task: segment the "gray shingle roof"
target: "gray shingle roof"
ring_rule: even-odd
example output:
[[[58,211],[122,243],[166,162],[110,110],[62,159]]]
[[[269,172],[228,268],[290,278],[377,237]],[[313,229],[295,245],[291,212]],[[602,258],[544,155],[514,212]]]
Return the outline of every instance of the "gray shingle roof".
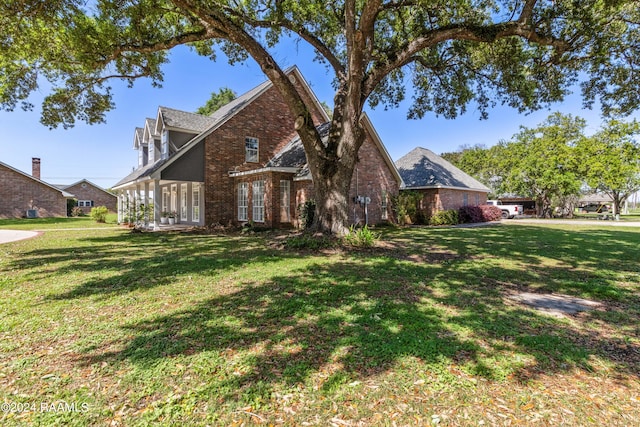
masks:
[[[135,181],[139,179],[151,176],[151,174],[159,169],[163,165],[166,163],[167,159],[162,159],[157,161],[152,164],[147,165],[142,168],[135,170],[125,177],[116,183],[113,187],[117,187],[124,184]]]
[[[156,133],[156,123],[157,123],[156,119],[152,118],[146,118],[145,121],[145,127],[149,127],[151,134],[152,137],[159,137],[160,135]]]
[[[213,121],[213,125],[214,125],[233,115],[240,109],[247,105],[257,95],[272,85],[271,81],[268,80],[238,97],[221,107],[209,116]]]
[[[300,137],[296,135],[291,141],[266,164],[266,167],[288,167],[303,168],[307,162],[305,151]],[[317,126],[317,130],[325,143],[330,127],[330,122]]]
[[[490,192],[490,189],[446,160],[427,149],[419,147],[413,150],[395,162],[397,168],[407,188],[434,187],[449,187]]]
[[[159,109],[159,115],[161,116],[165,126],[175,128],[193,131],[200,133],[204,131],[213,125],[214,121],[213,117],[178,110],[161,106]]]

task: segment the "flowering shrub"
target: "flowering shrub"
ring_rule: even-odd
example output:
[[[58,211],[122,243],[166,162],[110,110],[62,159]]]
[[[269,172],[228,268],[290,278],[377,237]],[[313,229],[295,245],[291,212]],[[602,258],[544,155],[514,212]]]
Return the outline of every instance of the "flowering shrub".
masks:
[[[501,211],[497,206],[483,205],[481,206],[464,206],[458,209],[460,223],[474,223],[495,221],[501,219]]]

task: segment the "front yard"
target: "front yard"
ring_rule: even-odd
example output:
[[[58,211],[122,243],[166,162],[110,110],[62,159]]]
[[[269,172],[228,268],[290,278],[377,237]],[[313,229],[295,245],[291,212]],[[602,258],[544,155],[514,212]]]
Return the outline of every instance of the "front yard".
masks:
[[[267,425],[634,425],[640,415],[640,228],[504,225],[475,228],[415,228],[386,231],[380,248],[366,251],[297,252],[273,244],[273,235],[217,235],[133,233],[121,228],[51,231],[33,239],[0,245],[0,401],[2,426],[35,425]],[[566,317],[554,317],[519,304],[508,297],[518,291],[575,295],[602,303],[598,309]]]

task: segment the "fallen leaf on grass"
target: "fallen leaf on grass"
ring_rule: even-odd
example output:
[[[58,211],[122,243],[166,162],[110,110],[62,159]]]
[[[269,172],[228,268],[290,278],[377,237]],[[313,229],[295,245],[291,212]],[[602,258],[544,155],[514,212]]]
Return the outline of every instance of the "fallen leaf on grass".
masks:
[[[528,404],[521,406],[520,409],[524,411],[528,411],[534,408],[535,405],[532,403],[528,403]]]

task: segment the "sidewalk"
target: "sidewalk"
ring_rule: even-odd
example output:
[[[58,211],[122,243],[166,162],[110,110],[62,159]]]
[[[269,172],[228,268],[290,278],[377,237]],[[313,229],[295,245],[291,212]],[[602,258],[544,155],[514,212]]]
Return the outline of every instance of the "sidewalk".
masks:
[[[12,230],[8,230],[0,229],[0,244],[5,243],[31,238],[41,234],[41,232],[34,231]]]
[[[505,220],[500,221],[504,224],[551,224],[574,225],[604,226],[627,227],[640,227],[640,221],[623,221],[601,220],[585,220],[563,219],[547,219],[525,218],[515,218],[517,219]]]

